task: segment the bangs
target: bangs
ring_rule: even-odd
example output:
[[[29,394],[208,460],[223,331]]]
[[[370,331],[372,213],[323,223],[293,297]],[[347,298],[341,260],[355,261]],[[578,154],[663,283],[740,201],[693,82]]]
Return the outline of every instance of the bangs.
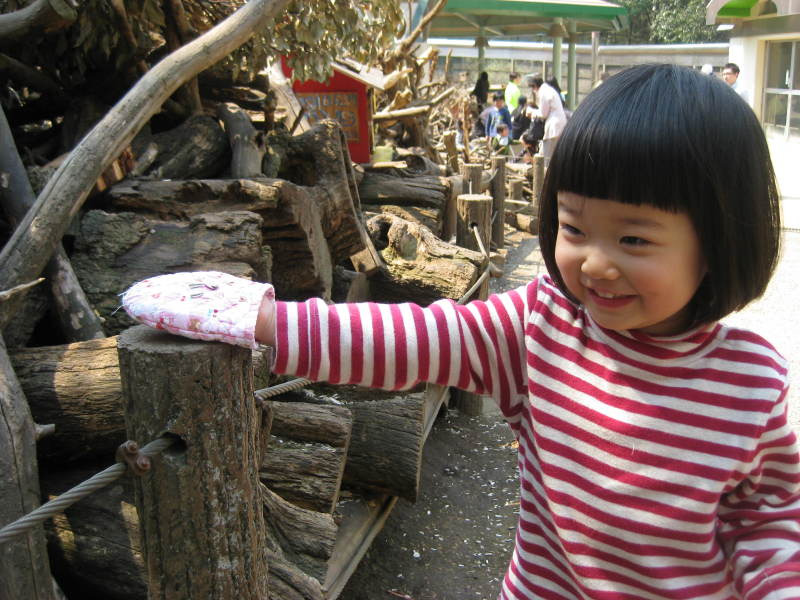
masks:
[[[700,136],[709,135],[715,129],[699,121],[696,102],[707,104],[715,99],[694,85],[688,90],[672,70],[654,69],[654,73],[644,73],[640,70],[622,73],[599,86],[581,105],[567,125],[558,142],[548,174],[550,189],[637,205],[646,204],[672,212],[689,211],[692,198],[704,197],[713,187],[703,150],[694,146],[692,140],[697,139],[698,129],[708,129]],[[706,77],[700,84],[714,83],[711,78]]]

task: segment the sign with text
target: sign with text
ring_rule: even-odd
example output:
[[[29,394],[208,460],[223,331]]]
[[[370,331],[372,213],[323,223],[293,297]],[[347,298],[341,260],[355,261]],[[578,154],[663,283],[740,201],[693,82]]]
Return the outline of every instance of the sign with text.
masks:
[[[317,92],[315,93],[296,93],[298,100],[305,109],[307,117],[312,125],[323,119],[329,118],[338,121],[348,141],[357,142],[360,138],[358,112],[358,94],[354,92]]]

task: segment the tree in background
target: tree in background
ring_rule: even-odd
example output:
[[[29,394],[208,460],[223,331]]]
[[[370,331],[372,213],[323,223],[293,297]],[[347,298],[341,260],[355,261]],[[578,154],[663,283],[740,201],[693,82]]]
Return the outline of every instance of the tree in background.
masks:
[[[620,32],[611,32],[603,34],[605,43],[618,44],[701,43],[727,41],[725,35],[716,31],[715,26],[705,25],[705,2],[701,0],[616,0],[629,11],[630,28]]]

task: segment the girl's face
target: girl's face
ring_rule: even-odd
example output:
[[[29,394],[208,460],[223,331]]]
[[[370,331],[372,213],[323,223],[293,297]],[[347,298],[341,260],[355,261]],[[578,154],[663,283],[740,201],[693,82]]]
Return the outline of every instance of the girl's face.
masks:
[[[581,302],[600,326],[616,330],[637,330],[650,335],[673,335],[685,331],[691,321],[688,306],[706,272],[698,236],[687,214],[664,211],[648,205],[635,206],[610,200],[593,198],[562,191],[558,193],[558,209],[559,229],[556,240],[555,259],[563,280],[571,294]]]

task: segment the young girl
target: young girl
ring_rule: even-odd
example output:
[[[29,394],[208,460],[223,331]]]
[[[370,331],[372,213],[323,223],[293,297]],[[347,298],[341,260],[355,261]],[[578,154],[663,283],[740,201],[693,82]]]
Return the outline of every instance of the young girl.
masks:
[[[718,320],[764,293],[777,259],[780,229],[778,197],[764,136],[751,109],[724,83],[677,66],[639,66],[611,78],[587,97],[565,129],[549,167],[540,214],[540,245],[550,274],[518,289],[461,307],[446,299],[424,308],[413,305],[327,305],[319,299],[300,303],[274,301],[269,286],[199,273],[168,275],[141,282],[126,293],[123,304],[135,318],[170,331],[254,346],[257,340],[276,346],[275,371],[334,382],[400,389],[425,380],[493,396],[519,441],[520,515],[513,555],[500,592],[501,599],[777,599],[800,598],[800,470],[795,436],[786,420],[787,377],[784,359],[757,334],[723,326]]]

